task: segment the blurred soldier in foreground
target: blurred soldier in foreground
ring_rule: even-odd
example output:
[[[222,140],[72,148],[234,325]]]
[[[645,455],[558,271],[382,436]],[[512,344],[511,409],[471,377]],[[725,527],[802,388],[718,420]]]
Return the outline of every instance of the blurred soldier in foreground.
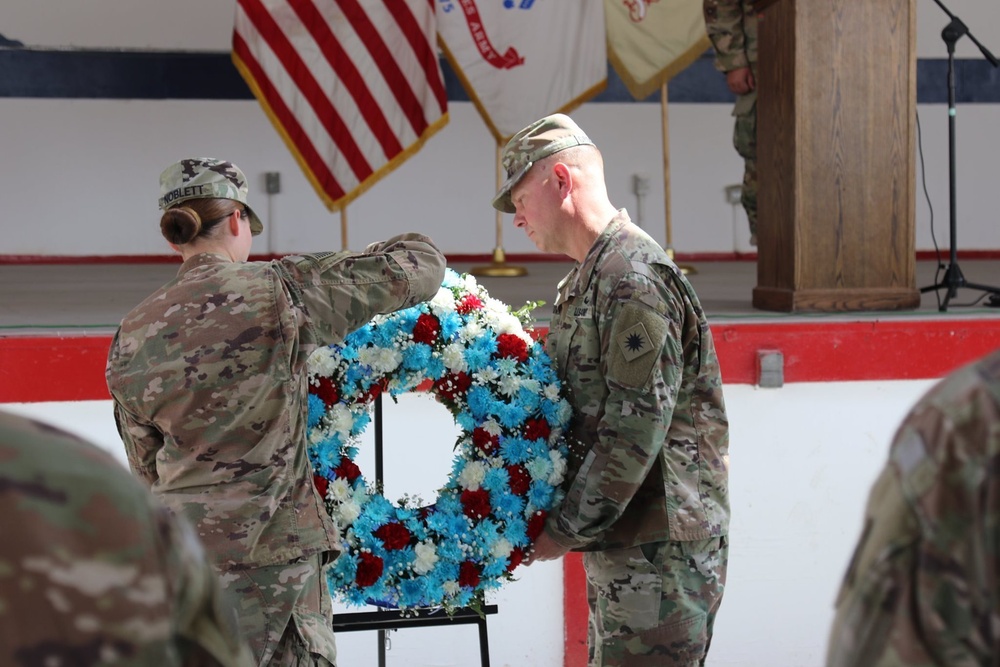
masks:
[[[1000,405],[1000,355],[1000,350],[951,374],[929,391],[908,414],[891,445],[888,463],[871,490],[862,533],[842,586],[828,650],[828,667],[983,667],[1000,665]]]
[[[508,142],[501,157],[508,176],[492,204],[509,214],[541,251],[567,254],[577,262],[560,283],[546,345],[574,412],[568,435],[573,453],[564,502],[554,510],[534,547],[532,560],[556,559],[571,550],[583,551],[590,608],[590,665],[597,667],[686,667],[704,664],[724,589],[728,558],[728,427],[719,365],[708,323],[692,286],[662,248],[609,201],[601,152],[570,117],[558,113],[531,123]]]
[[[144,487],[104,451],[66,433],[36,421],[0,411],[0,515],[4,519],[0,551],[0,664],[20,667],[126,665],[167,667],[220,665],[238,667],[250,664],[250,656],[238,638],[233,611],[222,603],[216,577],[190,527],[158,504]]]

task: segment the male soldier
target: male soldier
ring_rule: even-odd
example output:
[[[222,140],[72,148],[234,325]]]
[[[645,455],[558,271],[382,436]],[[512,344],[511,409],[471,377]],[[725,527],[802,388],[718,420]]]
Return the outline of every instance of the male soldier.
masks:
[[[39,422],[0,411],[0,515],[4,516],[3,544],[0,548],[0,664],[14,666],[74,665],[249,666],[250,656],[237,634],[233,611],[221,602],[217,580],[191,528],[153,500],[148,492],[108,455],[93,445]]]
[[[755,246],[757,242],[756,104],[757,16],[753,8],[754,0],[704,0],[704,16],[708,35],[714,47],[716,68],[726,74],[727,86],[737,97],[733,113],[736,119],[733,138],[735,147],[739,155],[744,158],[745,168],[742,187],[741,202],[747,214],[751,236],[750,243]]]
[[[840,592],[827,657],[828,667],[991,667],[1000,664],[1000,597],[998,587],[1000,556],[1000,350],[949,375],[928,392],[908,414],[891,445],[888,463],[871,490],[862,533]]]
[[[608,197],[601,154],[585,133],[568,117],[559,113],[536,121],[512,137],[501,156],[508,176],[492,205],[511,214],[541,251],[566,254],[578,262],[559,285],[547,346],[574,412],[568,435],[576,453],[567,477],[566,500],[550,515],[544,533],[536,540],[532,560],[553,560],[572,550],[584,552],[590,607],[590,665],[595,666],[687,666],[703,664],[709,648],[714,621],[723,594],[728,557],[728,424],[712,335],[695,291],[659,245],[612,205]]]
[[[307,452],[308,357],[317,347],[339,341],[375,316],[415,305],[436,295],[444,275],[445,259],[429,238],[407,233],[372,245],[363,253],[331,252],[287,257],[269,262],[248,262],[252,239],[264,226],[249,204],[245,174],[231,162],[210,158],[187,158],[168,167],[160,177],[161,234],[184,258],[177,275],[126,315],[112,343],[106,370],[119,430],[132,469],[168,507],[192,522],[236,607],[242,631],[258,664],[328,667],[336,662],[331,603],[323,570],[339,551],[339,537],[314,482]]]

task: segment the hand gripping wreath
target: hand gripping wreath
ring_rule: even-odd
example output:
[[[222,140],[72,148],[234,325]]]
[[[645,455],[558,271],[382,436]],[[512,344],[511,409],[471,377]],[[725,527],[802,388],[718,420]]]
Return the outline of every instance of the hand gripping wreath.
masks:
[[[488,295],[473,277],[448,270],[442,287],[432,301],[386,316],[380,316],[346,338],[345,343],[318,350],[309,360],[309,455],[327,510],[341,531],[343,553],[327,571],[331,591],[349,605],[376,604],[404,609],[429,606],[453,609],[482,601],[484,592],[508,581],[543,528],[549,510],[562,497],[559,488],[565,474],[567,453],[563,436],[571,412],[544,349],[527,334],[518,315]],[[392,503],[369,486],[355,462],[359,437],[368,425],[373,400],[384,391],[394,397],[429,384],[431,393],[450,410],[460,431],[450,478],[429,507],[410,506],[409,502]]]

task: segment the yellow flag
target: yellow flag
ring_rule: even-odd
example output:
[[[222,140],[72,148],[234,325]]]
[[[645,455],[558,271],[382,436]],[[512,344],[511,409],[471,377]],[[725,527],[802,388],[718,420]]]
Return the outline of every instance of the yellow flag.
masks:
[[[710,45],[706,32],[703,14],[703,0],[604,0],[607,29],[608,59],[635,99],[644,99],[701,55]]]

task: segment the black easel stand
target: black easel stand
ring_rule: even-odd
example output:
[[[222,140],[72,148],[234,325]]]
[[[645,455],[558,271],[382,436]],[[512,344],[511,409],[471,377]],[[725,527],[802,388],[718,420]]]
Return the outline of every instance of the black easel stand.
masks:
[[[481,667],[490,667],[486,616],[497,613],[497,605],[485,605],[481,611],[465,608],[456,609],[450,617],[442,608],[424,608],[407,610],[405,617],[400,610],[384,610],[381,606],[377,612],[350,612],[333,615],[332,627],[335,633],[372,630],[378,630],[378,667],[386,667],[386,634],[388,630],[418,627],[447,626],[474,624],[478,625]],[[383,460],[382,456],[383,440],[381,395],[374,401],[375,455],[375,478],[378,489],[382,487],[383,475]]]
[[[996,58],[971,33],[963,22],[948,10],[940,0],[933,0],[952,20],[942,31],[942,38],[946,44],[948,55],[948,72],[947,76],[949,115],[949,142],[950,248],[949,264],[941,281],[935,284],[921,288],[920,293],[935,290],[947,289],[946,294],[938,309],[943,312],[947,310],[949,301],[955,296],[959,288],[968,288],[987,292],[991,294],[987,305],[1000,307],[1000,288],[967,282],[957,262],[956,229],[956,183],[955,138],[956,112],[954,60],[955,45],[960,38],[967,35],[994,67],[1000,67]]]

